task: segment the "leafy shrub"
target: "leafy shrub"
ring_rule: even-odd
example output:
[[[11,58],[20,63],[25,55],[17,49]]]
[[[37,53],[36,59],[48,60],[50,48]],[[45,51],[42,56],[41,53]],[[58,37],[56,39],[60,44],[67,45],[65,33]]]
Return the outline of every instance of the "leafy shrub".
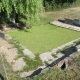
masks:
[[[44,1],[43,4],[45,8],[46,11],[55,10],[65,8],[69,7],[75,2],[77,1],[75,0],[42,0]]]

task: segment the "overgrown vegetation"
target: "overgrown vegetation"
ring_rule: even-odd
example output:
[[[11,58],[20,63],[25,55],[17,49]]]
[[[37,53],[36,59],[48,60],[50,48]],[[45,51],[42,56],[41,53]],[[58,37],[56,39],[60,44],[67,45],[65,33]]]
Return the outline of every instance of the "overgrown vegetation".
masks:
[[[15,22],[13,23],[18,22],[20,16],[25,16],[23,15],[27,14],[27,20],[30,21],[35,22],[36,21],[37,22],[40,18],[42,14],[43,10],[42,0],[6,0],[8,1],[4,0],[0,0],[0,18],[2,18],[3,19],[4,17],[4,21],[7,17],[8,18],[10,19],[11,17],[13,22]]]
[[[43,0],[44,2],[43,1],[46,12],[47,11],[57,10],[66,8],[74,6],[80,6],[80,1],[78,0]]]
[[[79,74],[80,76],[80,70],[79,72],[80,67],[78,66],[78,62],[75,69],[67,69],[63,70],[56,68],[55,67],[49,70],[43,74],[41,74],[32,78],[28,79],[30,78],[27,79],[27,78],[22,79],[25,80],[79,80],[80,78]]]
[[[13,1],[7,0],[8,1],[4,0],[1,0],[0,3],[0,16],[1,22],[0,20],[1,23],[7,21],[8,20],[12,21],[11,20],[14,22],[18,22],[17,23],[21,21],[24,22],[26,22],[26,25],[31,25],[31,26],[37,23],[38,25],[40,22],[41,16],[43,16],[43,14],[44,10],[48,11],[57,10],[70,7],[75,6],[80,6],[80,1],[78,0],[30,0],[32,1],[28,0],[21,0],[23,1],[19,0],[11,0]],[[10,18],[8,19],[5,18]],[[44,5],[44,9],[43,7]]]
[[[49,70],[43,74],[41,74],[37,76],[36,76],[33,78],[26,78],[20,79],[19,76],[19,72],[14,73],[13,71],[12,73],[12,71],[9,64],[5,61],[6,64],[5,65],[7,71],[8,79],[11,80],[66,80],[64,79],[69,80],[69,79],[72,80],[79,80],[80,78],[80,70],[79,72],[80,68],[80,67],[76,67],[74,71],[74,69],[70,69],[66,70],[68,69],[64,70],[61,70],[57,68],[53,68]],[[78,59],[79,63],[80,65],[80,62]],[[80,58],[80,57],[78,58],[79,60]]]

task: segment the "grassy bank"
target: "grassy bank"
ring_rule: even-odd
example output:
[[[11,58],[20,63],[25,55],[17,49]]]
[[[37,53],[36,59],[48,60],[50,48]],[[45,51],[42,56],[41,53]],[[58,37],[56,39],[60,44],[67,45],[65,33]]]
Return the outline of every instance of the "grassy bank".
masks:
[[[63,0],[65,1],[61,0],[54,0],[48,1],[50,0],[45,0],[44,3],[45,12],[46,11],[52,11],[65,9],[71,7],[73,7],[80,6],[80,0]]]

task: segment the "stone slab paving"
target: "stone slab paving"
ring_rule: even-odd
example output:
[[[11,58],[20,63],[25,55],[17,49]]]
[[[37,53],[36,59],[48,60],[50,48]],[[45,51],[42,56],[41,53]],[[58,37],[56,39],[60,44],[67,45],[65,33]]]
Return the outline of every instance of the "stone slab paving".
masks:
[[[61,27],[70,29],[78,31],[80,31],[80,27],[75,26],[64,23],[62,23],[58,21],[55,21],[51,22],[51,24]]]
[[[12,65],[12,69],[14,72],[22,70],[25,66],[27,67],[26,63],[24,62],[23,58],[20,58],[16,60],[15,61]]]
[[[35,59],[36,56],[28,49],[24,49],[23,51],[24,55],[25,55],[32,59]]]
[[[5,40],[0,38],[0,47],[4,47],[4,49],[7,48],[8,49],[13,47],[14,46],[10,44]]]
[[[43,62],[52,60],[53,58],[50,52],[47,52],[40,54],[40,58],[42,61]]]
[[[10,65],[13,61],[13,59],[14,61],[16,57],[17,59],[18,54],[18,50],[15,48],[13,48],[13,45],[9,44],[6,40],[0,39],[0,51],[3,55],[4,54],[5,57],[8,63],[9,61]]]
[[[65,55],[61,53],[58,53],[57,56],[59,58]]]
[[[45,60],[48,64],[50,64],[59,58],[65,55],[61,53],[56,54],[54,52],[55,56],[52,55],[51,52],[45,52],[45,53],[40,54],[40,58],[43,63],[43,65],[46,65]],[[56,57],[55,56],[56,56]]]
[[[4,55],[7,60],[7,63],[8,61],[11,65],[12,64],[14,60],[18,57],[18,50],[15,48],[11,48],[13,49],[9,49],[7,50],[6,48]]]
[[[19,58],[19,59],[16,58],[18,57],[18,51],[17,48],[12,47],[14,46],[8,43],[9,42],[3,39],[0,38],[0,51],[4,56],[6,60],[12,66],[13,71],[19,71],[19,70],[22,70],[24,66],[25,67],[26,63],[24,62],[23,58]],[[17,60],[16,59],[17,59]]]

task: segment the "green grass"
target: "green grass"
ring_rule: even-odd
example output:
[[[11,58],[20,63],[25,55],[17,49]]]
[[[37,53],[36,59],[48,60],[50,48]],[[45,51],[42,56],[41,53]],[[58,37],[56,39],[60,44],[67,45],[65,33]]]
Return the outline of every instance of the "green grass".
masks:
[[[13,39],[17,40],[17,41],[23,45],[34,53],[36,54],[40,54],[47,51],[51,51],[52,49],[64,44],[70,41],[80,37],[80,32],[78,32],[62,28],[58,27],[48,24],[41,26],[37,26],[30,28],[32,29],[27,29],[26,31],[18,30],[9,31],[8,34],[13,37]]]

